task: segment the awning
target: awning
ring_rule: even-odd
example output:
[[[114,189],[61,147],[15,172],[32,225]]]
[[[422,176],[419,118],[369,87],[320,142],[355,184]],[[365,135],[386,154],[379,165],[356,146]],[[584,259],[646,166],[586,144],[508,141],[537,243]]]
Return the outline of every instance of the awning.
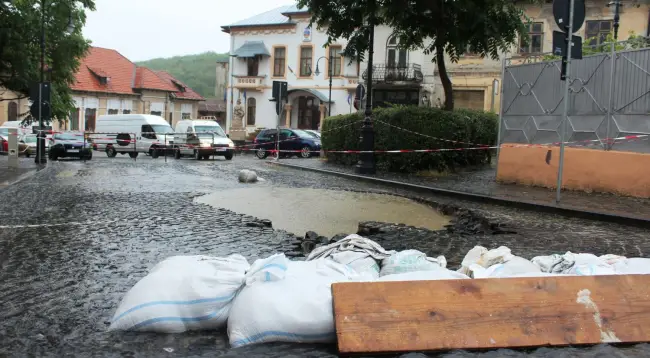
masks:
[[[297,91],[303,91],[311,94],[318,98],[321,102],[326,103],[328,103],[328,96],[315,89],[303,88],[293,88],[295,89],[288,90],[286,94],[290,94]],[[331,101],[332,104],[335,101]]]
[[[243,45],[236,50],[235,52],[231,55],[235,57],[248,58],[254,57],[258,55],[263,56],[271,56],[265,45],[263,41],[246,41]]]

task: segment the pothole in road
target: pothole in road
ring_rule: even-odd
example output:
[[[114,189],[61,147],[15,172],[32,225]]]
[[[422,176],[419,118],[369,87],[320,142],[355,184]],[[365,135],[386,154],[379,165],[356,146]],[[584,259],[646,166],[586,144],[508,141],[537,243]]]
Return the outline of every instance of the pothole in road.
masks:
[[[196,202],[272,221],[275,228],[301,235],[308,231],[315,231],[321,235],[332,236],[341,233],[356,233],[359,222],[372,221],[401,224],[433,230],[439,230],[449,223],[450,219],[431,207],[405,198],[383,194],[304,188],[289,188],[256,187],[223,191],[195,198]]]

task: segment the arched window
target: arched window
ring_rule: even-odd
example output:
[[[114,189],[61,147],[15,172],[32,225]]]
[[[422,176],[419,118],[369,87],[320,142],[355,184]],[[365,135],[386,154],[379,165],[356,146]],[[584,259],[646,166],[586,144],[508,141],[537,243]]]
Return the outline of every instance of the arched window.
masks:
[[[256,112],[256,102],[255,98],[249,98],[247,101],[247,112],[246,117],[247,115],[247,120],[246,122],[247,126],[254,126],[255,124]]]
[[[397,38],[394,34],[388,39],[387,46],[387,56],[386,63],[387,67],[392,68],[403,68],[407,66],[408,51],[399,48],[399,43]]]
[[[14,121],[18,120],[18,104],[15,102],[10,102],[8,105],[8,121]]]

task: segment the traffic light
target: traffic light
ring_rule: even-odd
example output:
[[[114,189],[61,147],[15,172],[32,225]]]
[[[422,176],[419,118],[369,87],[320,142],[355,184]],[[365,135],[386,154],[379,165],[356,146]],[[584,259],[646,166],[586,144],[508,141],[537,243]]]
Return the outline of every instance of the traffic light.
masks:
[[[43,121],[47,123],[50,121],[51,109],[50,101],[51,97],[51,85],[48,81],[43,83],[34,83],[30,88],[30,100],[32,101],[32,105],[30,107],[30,113],[33,118],[37,120],[39,119],[39,107],[41,112],[40,114]]]

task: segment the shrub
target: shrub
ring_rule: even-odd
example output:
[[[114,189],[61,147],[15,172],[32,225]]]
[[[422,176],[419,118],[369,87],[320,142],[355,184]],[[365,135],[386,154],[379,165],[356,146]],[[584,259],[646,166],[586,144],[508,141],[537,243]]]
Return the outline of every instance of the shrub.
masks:
[[[408,106],[396,106],[396,107],[377,109],[373,111],[376,150],[419,149],[461,148],[476,147],[477,145],[454,143],[437,140],[431,137],[493,146],[497,140],[498,116],[493,113],[471,110],[462,110],[446,111],[436,108]],[[492,150],[466,150],[461,151],[422,153],[376,154],[375,158],[378,170],[401,172],[414,172],[423,170],[452,171],[466,166],[490,163]],[[324,150],[360,150],[360,131],[363,124],[363,113],[355,113],[330,117],[325,120],[322,127],[322,141]],[[327,161],[348,165],[355,164],[358,160],[358,155],[331,153],[327,153]],[[426,137],[395,128],[383,123],[386,123],[428,136]]]

